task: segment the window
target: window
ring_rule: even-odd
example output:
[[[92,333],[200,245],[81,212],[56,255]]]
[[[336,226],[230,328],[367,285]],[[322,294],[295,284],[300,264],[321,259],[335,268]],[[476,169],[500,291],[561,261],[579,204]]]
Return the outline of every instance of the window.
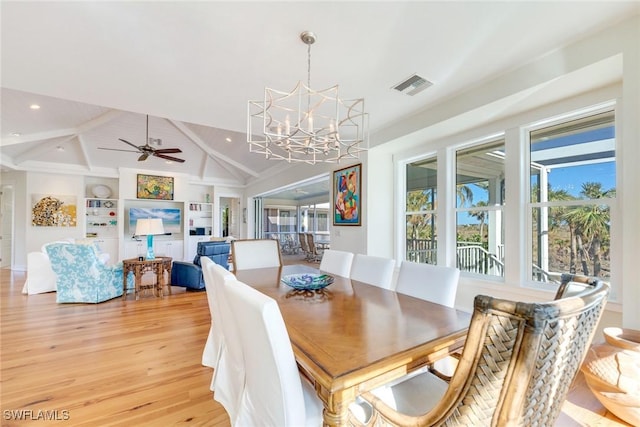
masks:
[[[406,166],[406,194],[405,209],[406,237],[406,261],[437,264],[437,243],[436,220],[437,186],[437,158],[431,158],[411,163]]]
[[[610,278],[611,262],[610,256],[611,240],[610,230],[611,220],[611,209],[615,202],[616,165],[615,150],[614,111],[607,111],[531,131],[530,136],[530,227],[532,239],[531,252],[531,262],[532,280],[542,282],[549,281],[549,274],[567,272]]]
[[[505,191],[505,141],[499,140],[456,151],[456,262],[460,270],[485,275],[504,276],[504,230],[502,210]]]
[[[565,272],[601,277],[610,280],[620,248],[615,239],[615,227],[619,217],[616,193],[616,172],[615,105],[604,100],[600,107],[585,107],[581,112],[557,118],[539,116],[538,124],[526,126],[513,118],[510,125],[501,130],[489,125],[493,136],[476,135],[475,142],[461,141],[457,135],[435,142],[430,148],[431,153],[418,158],[415,153],[400,163],[405,182],[403,205],[398,206],[399,221],[398,230],[404,230],[404,240],[397,249],[405,251],[404,257],[407,261],[456,266],[466,275],[516,286],[531,286],[537,289],[553,290],[545,283],[555,281]]]
[[[278,238],[282,240],[284,235],[297,232],[297,211],[296,207],[280,207],[270,206],[264,208],[263,223],[263,238]]]
[[[315,234],[328,234],[329,230],[328,225],[328,219],[329,203],[321,203],[319,204],[314,204],[302,206],[300,207],[301,217],[301,223],[300,232],[311,232]]]

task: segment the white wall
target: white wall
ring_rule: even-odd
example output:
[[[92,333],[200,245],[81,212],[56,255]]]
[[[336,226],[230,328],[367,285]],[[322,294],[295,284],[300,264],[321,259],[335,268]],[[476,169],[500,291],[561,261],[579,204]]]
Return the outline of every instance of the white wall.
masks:
[[[635,329],[640,329],[640,285],[638,281],[638,242],[640,242],[640,190],[640,172],[637,164],[640,158],[640,17],[635,17],[626,29],[626,37],[619,37],[623,47],[624,60],[623,65],[623,89],[621,119],[622,158],[626,160],[622,167],[618,178],[619,186],[623,191],[617,195],[622,199],[623,230],[622,267],[622,275],[617,277],[623,283],[623,326]]]

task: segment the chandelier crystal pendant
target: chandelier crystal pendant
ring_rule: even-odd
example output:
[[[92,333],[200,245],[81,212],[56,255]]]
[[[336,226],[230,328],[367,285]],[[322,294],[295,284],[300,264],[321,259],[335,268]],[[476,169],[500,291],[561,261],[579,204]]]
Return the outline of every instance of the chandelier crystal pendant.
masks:
[[[343,100],[338,97],[338,85],[319,91],[313,90],[310,83],[311,45],[317,40],[313,32],[305,31],[299,37],[307,45],[308,63],[307,85],[300,80],[291,92],[285,92],[265,87],[264,100],[248,101],[247,141],[250,147],[250,152],[262,154],[268,159],[273,159],[312,164],[321,163],[337,163],[344,159],[354,159],[359,157],[359,153],[368,149],[368,115],[364,110],[364,99]]]

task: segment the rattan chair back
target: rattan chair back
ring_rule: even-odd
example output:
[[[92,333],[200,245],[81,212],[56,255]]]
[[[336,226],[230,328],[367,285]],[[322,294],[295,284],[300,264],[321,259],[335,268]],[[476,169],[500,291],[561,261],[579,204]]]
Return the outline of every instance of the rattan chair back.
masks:
[[[485,296],[476,296],[474,303],[474,311],[462,356],[445,394],[429,412],[417,417],[401,415],[371,393],[362,394],[375,408],[374,425],[384,424],[422,426],[440,425],[457,426],[552,426],[558,416],[571,384],[588,349],[608,296],[609,285],[599,280],[594,280],[592,285],[578,295],[545,303],[526,303],[509,301]]]

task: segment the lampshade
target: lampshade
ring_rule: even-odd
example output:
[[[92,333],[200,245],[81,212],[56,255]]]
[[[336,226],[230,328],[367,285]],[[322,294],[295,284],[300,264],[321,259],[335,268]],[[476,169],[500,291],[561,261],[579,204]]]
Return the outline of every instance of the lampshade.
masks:
[[[157,235],[164,234],[164,229],[162,219],[158,218],[148,218],[146,219],[138,219],[136,223],[136,228],[135,235],[139,236],[143,235],[147,235],[147,252],[146,259],[151,260],[155,259],[153,248],[153,235]]]
[[[163,225],[162,219],[158,218],[148,218],[146,219],[137,219],[136,226],[135,235],[139,236],[146,235],[160,235],[165,233]]]

